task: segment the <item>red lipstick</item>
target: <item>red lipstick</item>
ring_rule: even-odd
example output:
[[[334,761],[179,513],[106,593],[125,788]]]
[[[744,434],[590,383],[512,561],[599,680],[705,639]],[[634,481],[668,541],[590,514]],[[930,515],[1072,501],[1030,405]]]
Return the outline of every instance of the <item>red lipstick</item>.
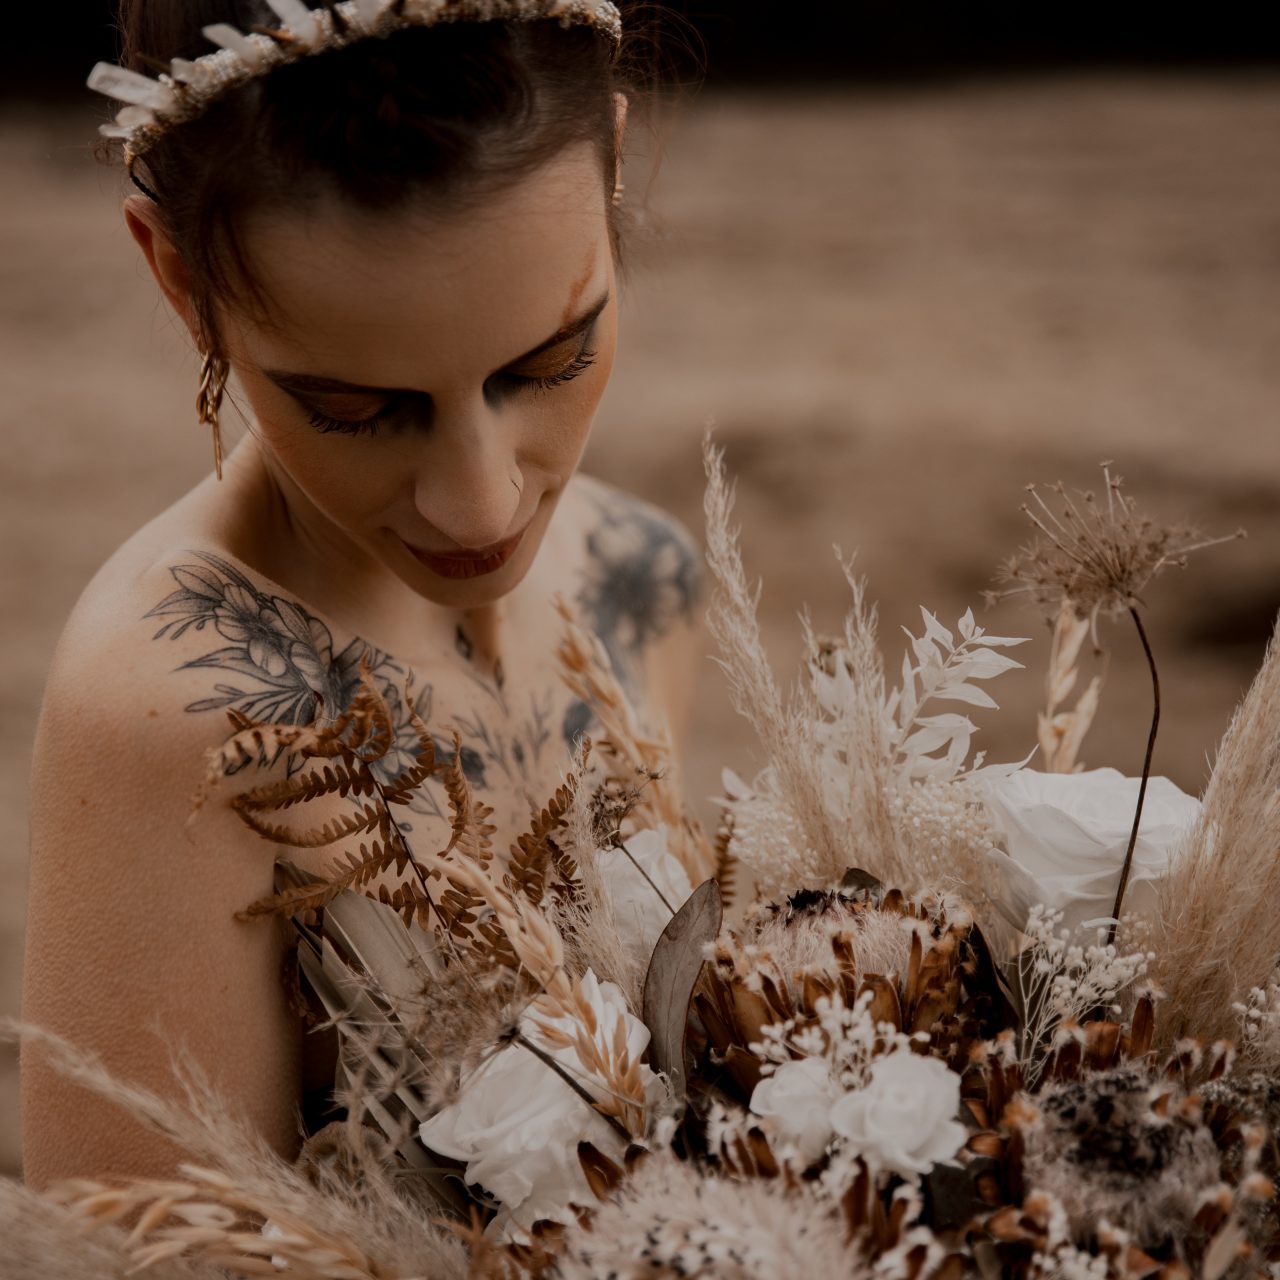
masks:
[[[450,579],[463,580],[489,575],[500,569],[513,557],[525,534],[523,529],[519,534],[505,542],[479,550],[462,550],[445,553],[430,552],[405,544],[417,560],[439,576]]]

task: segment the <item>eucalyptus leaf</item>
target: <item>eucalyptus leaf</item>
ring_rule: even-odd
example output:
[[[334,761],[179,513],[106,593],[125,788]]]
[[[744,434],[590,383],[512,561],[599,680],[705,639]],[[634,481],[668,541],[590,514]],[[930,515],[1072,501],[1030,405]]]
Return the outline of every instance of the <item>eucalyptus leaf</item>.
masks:
[[[685,1098],[687,1073],[685,1047],[688,1013],[694,989],[703,966],[705,947],[719,935],[723,917],[723,902],[719,885],[713,878],[700,885],[666,926],[654,950],[645,979],[643,997],[643,1020],[651,1032],[650,1058],[653,1069],[667,1076],[675,1096]]]
[[[869,872],[859,868],[848,868],[844,874],[840,883],[840,888],[843,892],[853,894],[865,891],[877,901],[883,899],[884,887],[881,881]]]

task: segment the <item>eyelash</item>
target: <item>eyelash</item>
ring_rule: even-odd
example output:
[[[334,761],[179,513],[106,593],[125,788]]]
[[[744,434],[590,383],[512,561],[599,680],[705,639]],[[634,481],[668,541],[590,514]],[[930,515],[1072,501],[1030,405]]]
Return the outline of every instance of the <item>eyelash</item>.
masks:
[[[549,377],[523,380],[528,382],[532,389],[539,392],[552,389],[577,377],[596,363],[597,352],[583,350],[561,371]]]
[[[554,375],[540,378],[520,378],[516,375],[509,375],[534,393],[546,392],[571,381],[585,372],[596,363],[598,352],[583,350],[563,369]],[[376,434],[383,425],[387,409],[383,409],[383,415],[363,420],[337,420],[313,410],[309,415],[310,425],[322,434],[337,433],[355,436]]]

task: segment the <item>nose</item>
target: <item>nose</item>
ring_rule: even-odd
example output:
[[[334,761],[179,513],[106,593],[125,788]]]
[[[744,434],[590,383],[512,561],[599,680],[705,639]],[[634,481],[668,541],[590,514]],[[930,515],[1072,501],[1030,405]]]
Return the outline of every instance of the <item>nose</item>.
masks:
[[[486,549],[513,535],[522,493],[517,485],[518,461],[509,425],[479,397],[461,405],[451,406],[437,402],[428,443],[414,478],[414,503],[421,517],[441,536],[463,549]]]

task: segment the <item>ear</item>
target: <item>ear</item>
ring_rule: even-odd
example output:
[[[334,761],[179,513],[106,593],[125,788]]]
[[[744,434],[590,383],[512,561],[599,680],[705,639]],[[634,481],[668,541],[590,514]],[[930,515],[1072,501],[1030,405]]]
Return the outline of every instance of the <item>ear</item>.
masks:
[[[200,347],[200,327],[191,298],[189,274],[185,263],[174,245],[158,206],[150,199],[141,195],[131,195],[125,200],[123,213],[128,230],[141,250],[159,287],[172,308],[186,326],[194,342]]]

